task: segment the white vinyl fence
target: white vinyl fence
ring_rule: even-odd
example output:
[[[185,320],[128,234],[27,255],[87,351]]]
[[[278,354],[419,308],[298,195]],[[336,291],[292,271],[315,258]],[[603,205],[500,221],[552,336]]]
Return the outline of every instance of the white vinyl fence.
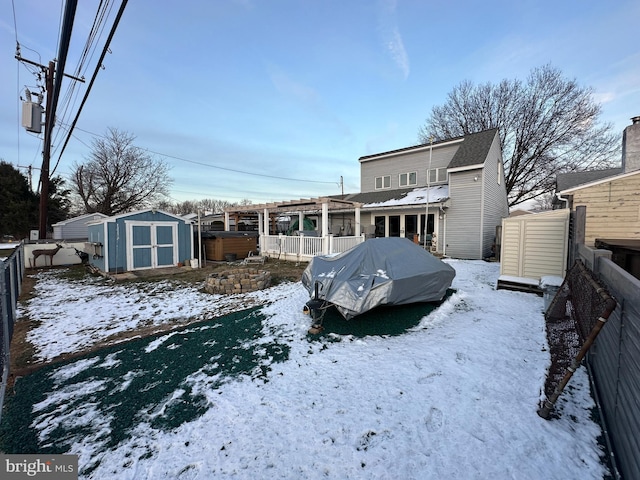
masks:
[[[349,249],[360,243],[364,242],[365,236],[350,236],[338,237],[331,235],[324,237],[309,236],[309,235],[290,236],[279,234],[281,235],[262,235],[260,238],[261,255],[285,260],[296,261],[303,261],[308,262],[315,256],[319,255],[340,253]]]

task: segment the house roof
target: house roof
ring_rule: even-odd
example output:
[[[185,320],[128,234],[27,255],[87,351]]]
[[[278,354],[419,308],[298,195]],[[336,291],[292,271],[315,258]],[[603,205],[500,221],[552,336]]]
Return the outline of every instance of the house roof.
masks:
[[[457,150],[448,166],[448,169],[469,167],[474,165],[483,164],[487,156],[498,130],[497,128],[491,129],[465,136],[463,142]]]
[[[637,170],[625,173],[620,173],[616,175],[606,177],[586,183],[578,185],[574,187],[568,188],[557,193],[564,194],[571,194],[575,191],[594,186],[604,183],[612,182],[634,176],[640,175],[640,170]]]
[[[622,173],[622,168],[610,168],[612,169],[596,170],[579,172],[561,173],[556,175],[556,191],[561,192],[585,184],[587,184],[610,177],[615,176]]]
[[[425,187],[390,190],[377,190],[379,191],[352,194],[345,197],[346,200],[354,201],[362,204],[362,209],[398,206],[421,205],[425,205],[427,201],[427,191],[429,191],[429,202],[434,203],[438,203],[446,201],[449,197],[449,192],[448,185],[437,185],[429,188]]]
[[[453,143],[461,143],[461,146],[455,154],[448,168],[461,168],[481,163],[485,160],[498,128],[493,128],[483,131],[452,138],[437,141],[432,144],[421,144],[394,150],[364,156],[359,158],[360,163],[379,157],[399,154],[426,149],[433,147],[439,147]],[[477,159],[481,159],[480,163]]]
[[[381,157],[390,156],[416,151],[438,147],[444,146],[444,145],[462,142],[463,138],[462,136],[453,138],[435,141],[431,143],[415,145],[389,151],[363,156],[358,159],[360,163]]]

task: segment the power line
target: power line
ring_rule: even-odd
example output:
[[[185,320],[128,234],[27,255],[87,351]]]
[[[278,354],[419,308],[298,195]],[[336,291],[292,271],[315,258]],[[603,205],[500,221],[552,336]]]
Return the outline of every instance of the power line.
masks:
[[[339,184],[339,182],[333,181],[325,181],[302,179],[287,177],[266,174],[223,167],[184,158],[151,150],[143,147],[138,147],[140,149],[153,154],[193,164],[215,169],[265,178],[269,178],[290,181],[309,183],[326,184]],[[97,137],[108,139],[106,136],[98,134],[76,127],[76,129]]]
[[[15,6],[15,0],[12,0],[13,19],[14,21],[14,29],[16,41],[16,45],[20,44],[19,43],[18,41],[17,28],[17,24]]]
[[[87,60],[92,58],[97,46],[96,41],[103,33],[105,25],[105,19],[108,17],[113,5],[109,0],[101,0],[100,4],[96,12],[92,26],[74,72],[74,76],[84,78],[83,68]],[[78,84],[76,80],[70,84],[65,94],[62,104],[63,113],[58,116],[64,122],[68,116],[68,112],[74,109],[79,93],[76,89]],[[64,136],[66,132],[57,131],[53,143],[57,143],[59,137]]]
[[[193,160],[187,159],[150,150],[151,149],[143,149],[147,152],[182,161],[189,163],[212,168],[231,172],[238,173],[260,177],[291,181],[310,183],[327,184],[335,184],[338,182],[332,181],[323,181],[293,178],[259,173],[217,166]]]
[[[62,155],[67,145],[78,120],[81,112],[85,104],[94,82],[101,67],[105,56],[109,49],[109,46],[114,35],[128,0],[123,0],[121,4],[104,47],[100,58],[97,64],[78,111],[69,129],[67,137],[58,157],[56,164],[53,170],[54,172],[60,161]]]

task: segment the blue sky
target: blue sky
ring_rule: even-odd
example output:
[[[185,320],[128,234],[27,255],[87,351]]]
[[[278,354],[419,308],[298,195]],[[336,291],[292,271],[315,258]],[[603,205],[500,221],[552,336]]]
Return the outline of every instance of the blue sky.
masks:
[[[169,163],[173,180],[170,199],[177,201],[211,198],[259,203],[341,193],[341,176],[345,193],[360,191],[358,157],[418,144],[418,131],[434,106],[443,104],[452,88],[465,79],[480,83],[527,77],[531,69],[548,63],[561,69],[565,76],[592,88],[603,109],[602,120],[613,124],[620,135],[632,116],[640,115],[640,50],[637,36],[640,2],[627,0],[613,2],[489,1],[317,0],[231,0],[168,2],[138,0],[129,2],[80,119],[55,173],[68,178],[74,162],[82,162],[89,154],[92,140],[112,126],[136,136],[136,145]],[[64,1],[6,0],[0,5],[0,158],[19,166],[40,166],[42,140],[20,127],[20,97],[26,86],[35,92],[38,82],[32,72],[14,58],[17,37],[23,57],[45,64],[56,57]],[[97,0],[79,1],[65,72],[74,73],[99,4]],[[63,99],[72,82],[64,80],[57,121],[71,123],[87,86],[78,84],[65,117]],[[89,80],[120,3],[113,6],[93,57],[82,72]],[[51,162],[56,163],[66,133],[58,128]]]

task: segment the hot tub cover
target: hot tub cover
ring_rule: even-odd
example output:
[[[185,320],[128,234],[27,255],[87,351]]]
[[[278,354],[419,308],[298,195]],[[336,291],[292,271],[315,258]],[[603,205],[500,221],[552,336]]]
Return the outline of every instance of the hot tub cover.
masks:
[[[329,256],[317,256],[313,258],[303,273],[301,281],[312,297],[315,297],[315,285],[318,284],[318,299],[333,304],[346,320],[379,306],[438,301],[441,301],[455,276],[455,270],[416,244],[405,238],[390,237],[370,239],[340,254]]]

